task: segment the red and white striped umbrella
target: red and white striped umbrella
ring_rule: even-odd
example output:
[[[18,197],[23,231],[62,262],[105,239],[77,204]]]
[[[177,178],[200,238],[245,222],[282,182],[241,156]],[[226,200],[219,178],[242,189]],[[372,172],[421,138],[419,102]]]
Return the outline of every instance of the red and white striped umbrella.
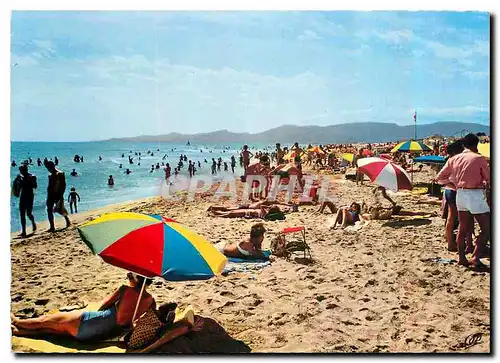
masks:
[[[358,171],[368,176],[373,183],[391,190],[396,191],[404,189],[411,190],[412,188],[412,184],[409,176],[407,172],[399,166],[389,160],[376,157],[370,157],[357,160]]]

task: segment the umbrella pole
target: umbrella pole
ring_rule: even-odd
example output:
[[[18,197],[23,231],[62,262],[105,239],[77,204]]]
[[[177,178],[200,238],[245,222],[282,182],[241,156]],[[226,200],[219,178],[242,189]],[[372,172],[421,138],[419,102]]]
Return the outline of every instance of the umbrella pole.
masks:
[[[146,278],[144,278],[142,286],[138,299],[134,313],[132,321],[132,325],[134,323],[135,319],[138,309],[145,287],[146,283]]]

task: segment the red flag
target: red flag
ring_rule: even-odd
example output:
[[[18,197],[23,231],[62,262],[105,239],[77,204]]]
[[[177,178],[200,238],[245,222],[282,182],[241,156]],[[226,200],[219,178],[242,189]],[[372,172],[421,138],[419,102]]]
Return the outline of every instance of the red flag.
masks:
[[[415,123],[416,122],[417,114],[415,110],[413,117]]]

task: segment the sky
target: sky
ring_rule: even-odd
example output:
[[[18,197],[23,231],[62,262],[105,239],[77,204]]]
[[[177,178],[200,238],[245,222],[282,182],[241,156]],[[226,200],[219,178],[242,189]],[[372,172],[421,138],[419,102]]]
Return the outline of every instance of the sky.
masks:
[[[475,12],[131,12],[12,12],[11,31],[11,140],[16,141],[83,141],[156,134],[209,132],[224,129],[235,132],[259,132],[285,124],[321,126],[355,122],[394,122],[401,125],[413,124],[414,109],[419,124],[441,121],[475,122],[490,125],[490,33],[488,13]]]

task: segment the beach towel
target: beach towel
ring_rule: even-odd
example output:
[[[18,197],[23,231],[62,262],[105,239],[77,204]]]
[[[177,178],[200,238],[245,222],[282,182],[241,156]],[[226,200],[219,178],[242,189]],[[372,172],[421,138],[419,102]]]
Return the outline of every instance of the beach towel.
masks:
[[[226,275],[232,272],[253,272],[264,268],[272,264],[266,259],[254,259],[244,258],[228,257],[228,262],[221,275]],[[263,252],[266,257],[268,257],[271,255],[271,251],[265,250]]]
[[[82,343],[71,337],[59,336],[52,335],[50,336],[22,337],[12,336],[11,342],[12,346],[12,351],[17,352],[46,353],[126,353],[127,349],[126,344],[121,341],[106,341],[94,343]],[[175,315],[174,325],[166,331],[162,332],[162,336],[155,343],[138,352],[145,353],[151,351],[164,344],[180,336],[188,333],[191,329],[191,321],[192,309],[188,308],[182,311],[176,308]],[[91,303],[83,310],[97,310],[100,303]],[[185,324],[186,320],[190,323]]]
[[[357,232],[362,229],[366,226],[369,225],[369,221],[366,221],[362,222],[358,221],[354,224],[356,225],[351,225],[347,226],[344,230],[344,232],[348,232],[352,233],[353,232]]]

